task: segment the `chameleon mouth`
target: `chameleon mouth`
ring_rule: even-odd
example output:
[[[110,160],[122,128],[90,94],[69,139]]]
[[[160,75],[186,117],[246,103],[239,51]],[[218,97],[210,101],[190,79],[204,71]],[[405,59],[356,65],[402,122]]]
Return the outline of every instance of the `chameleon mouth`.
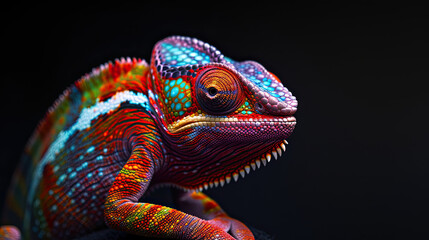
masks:
[[[224,133],[230,132],[236,134],[238,129],[249,129],[248,134],[254,137],[255,135],[262,136],[271,143],[268,147],[262,148],[255,155],[244,158],[242,164],[236,169],[231,169],[225,174],[211,177],[204,181],[194,185],[182,184],[170,184],[187,191],[201,191],[220,186],[222,187],[233,180],[237,182],[240,176],[244,178],[247,174],[250,174],[251,170],[256,170],[266,165],[274,159],[278,159],[286,150],[287,140],[281,140],[287,138],[292,132],[296,124],[296,120],[294,116],[275,116],[239,117],[222,117],[199,114],[195,114],[173,123],[168,126],[168,130],[173,134],[200,127],[218,130],[220,130]]]
[[[284,128],[290,128],[295,126],[296,120],[294,116],[278,117],[264,117],[248,118],[226,117],[221,117],[199,114],[197,115],[192,115],[188,116],[181,120],[173,123],[168,126],[168,130],[172,133],[178,133],[186,130],[191,128],[200,127],[217,127],[222,128],[245,127],[258,128],[273,127],[277,128],[281,130]]]

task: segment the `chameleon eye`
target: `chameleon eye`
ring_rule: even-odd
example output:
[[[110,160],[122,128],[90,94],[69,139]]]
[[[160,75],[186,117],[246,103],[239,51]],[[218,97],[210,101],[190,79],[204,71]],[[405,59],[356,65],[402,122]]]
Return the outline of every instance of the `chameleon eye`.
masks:
[[[215,68],[211,68],[199,74],[196,83],[197,90],[196,93],[196,97],[199,104],[203,110],[210,114],[219,115],[224,115],[232,112],[238,108],[243,99],[243,92],[238,79],[234,74],[225,69]]]

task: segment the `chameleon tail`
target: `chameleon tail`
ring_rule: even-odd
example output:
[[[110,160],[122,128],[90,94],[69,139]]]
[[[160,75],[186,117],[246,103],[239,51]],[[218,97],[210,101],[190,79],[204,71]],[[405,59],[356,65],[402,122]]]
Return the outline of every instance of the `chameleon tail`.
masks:
[[[6,225],[0,227],[0,239],[3,240],[17,240],[21,239],[21,235],[19,229],[14,226]]]

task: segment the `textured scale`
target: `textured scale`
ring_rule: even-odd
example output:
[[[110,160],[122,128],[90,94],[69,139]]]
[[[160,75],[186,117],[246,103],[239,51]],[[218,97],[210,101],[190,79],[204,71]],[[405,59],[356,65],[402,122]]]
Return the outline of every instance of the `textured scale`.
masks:
[[[8,192],[0,230],[0,238],[11,239],[72,239],[84,237],[105,238],[106,231],[113,229],[132,234],[164,238],[189,239],[254,239],[251,231],[241,222],[228,216],[217,203],[201,192],[205,188],[221,186],[244,176],[282,154],[286,149],[286,139],[293,131],[296,121],[292,114],[296,111],[297,101],[276,76],[254,61],[237,62],[224,56],[213,46],[193,38],[174,36],[162,40],[155,45],[150,63],[137,59],[120,59],[101,66],[74,83],[57,100],[40,123],[27,145]],[[172,192],[177,209],[139,201],[151,188],[158,186],[176,186]]]

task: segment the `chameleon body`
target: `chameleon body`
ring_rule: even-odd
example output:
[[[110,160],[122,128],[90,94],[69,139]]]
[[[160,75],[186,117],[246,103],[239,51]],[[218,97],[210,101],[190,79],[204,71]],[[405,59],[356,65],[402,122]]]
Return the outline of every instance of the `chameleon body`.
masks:
[[[50,109],[27,144],[21,161],[16,171],[7,197],[0,237],[14,239],[77,239],[108,229],[113,229],[132,234],[162,238],[191,239],[254,239],[250,230],[241,222],[228,216],[217,203],[201,192],[209,187],[221,186],[248,173],[282,154],[286,141],[294,129],[296,121],[292,115],[296,111],[297,101],[276,76],[254,61],[238,62],[224,56],[213,46],[193,38],[174,36],[159,41],[154,47],[150,63],[137,59],[120,59],[101,66],[77,81],[63,93]],[[158,185],[175,186],[173,193],[177,209],[139,201],[151,187]]]

